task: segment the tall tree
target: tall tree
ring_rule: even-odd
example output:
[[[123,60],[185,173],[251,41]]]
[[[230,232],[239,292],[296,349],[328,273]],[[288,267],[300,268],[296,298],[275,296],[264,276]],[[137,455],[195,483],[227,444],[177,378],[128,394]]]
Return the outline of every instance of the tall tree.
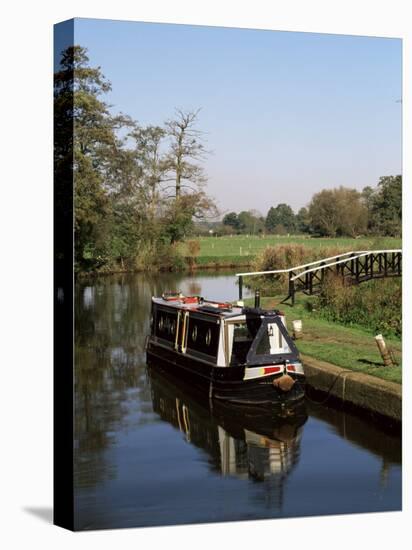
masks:
[[[223,225],[227,226],[232,227],[234,231],[238,231],[240,223],[236,212],[231,212],[227,214],[226,214],[223,219],[222,221]]]
[[[167,204],[163,221],[166,231],[172,244],[186,236],[193,230],[194,219],[202,220],[208,217],[216,217],[218,211],[214,200],[205,193],[203,185],[207,182],[202,166],[198,163],[206,156],[206,150],[202,140],[202,132],[196,128],[199,110],[193,111],[184,111],[177,108],[175,118],[165,122],[166,135],[169,140],[169,149],[162,165],[167,176],[163,181],[174,180],[173,195],[168,194],[169,187],[164,187],[165,195],[165,200],[172,199]]]
[[[297,231],[304,233],[309,233],[311,229],[310,225],[310,221],[308,209],[305,207],[301,207],[295,217],[296,221],[296,227]]]
[[[111,89],[110,82],[106,80],[99,67],[95,68],[90,67],[86,49],[77,45],[67,48],[62,54],[60,67],[54,77],[55,93],[55,116],[57,128],[63,127],[68,116],[73,122],[73,167],[75,214],[75,250],[77,263],[83,262],[86,249],[93,250],[94,254],[104,253],[110,211],[109,190],[106,185],[108,168],[119,146],[119,141],[116,135],[116,130],[132,122],[122,115],[114,116],[110,113],[108,105],[100,98]]]
[[[367,217],[367,210],[362,200],[361,194],[354,189],[341,187],[339,188],[322,190],[314,195],[309,206],[309,211],[310,225],[313,231],[321,235],[334,237],[337,235],[348,235],[354,237],[366,231]]]
[[[272,207],[269,210],[265,222],[265,226],[268,231],[274,231],[276,227],[281,226],[285,228],[286,232],[293,232],[296,228],[296,224],[295,215],[291,207],[285,203],[281,203],[276,206],[276,208]]]
[[[204,145],[201,140],[202,134],[196,127],[198,117],[199,109],[195,111],[184,111],[176,109],[176,118],[166,121],[165,126],[167,135],[170,139],[170,150],[167,158],[169,173],[174,174],[175,188],[175,198],[177,199],[181,196],[183,188],[196,192],[205,181],[203,170],[198,162],[204,158],[206,151]]]
[[[380,178],[377,188],[372,195],[370,201],[370,226],[372,231],[383,235],[398,236],[402,234],[402,175],[395,176],[386,176]]]
[[[262,232],[264,228],[264,222],[258,212],[251,210],[247,211],[243,211],[238,214],[239,229],[242,233],[255,234]]]

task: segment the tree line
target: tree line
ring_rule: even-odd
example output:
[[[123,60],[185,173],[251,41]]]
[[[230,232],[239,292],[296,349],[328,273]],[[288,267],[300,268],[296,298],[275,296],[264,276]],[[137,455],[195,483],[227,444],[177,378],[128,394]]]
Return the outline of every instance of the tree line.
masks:
[[[176,109],[173,117],[165,121],[163,125],[142,125],[127,115],[113,113],[105,98],[112,86],[104,76],[100,67],[90,67],[86,49],[80,46],[72,46],[62,52],[59,70],[54,75],[55,145],[54,168],[58,203],[62,203],[60,211],[64,212],[64,201],[71,183],[66,176],[70,172],[74,188],[74,229],[76,269],[81,270],[119,265],[126,268],[142,268],[172,263],[177,258],[176,243],[191,231],[194,220],[217,215],[216,205],[205,191],[206,178],[200,161],[207,155],[202,133],[197,128],[199,111]]]
[[[71,216],[67,206],[74,188],[74,224],[75,264],[78,271],[120,268],[126,270],[184,266],[177,244],[193,232],[195,225],[218,216],[217,206],[206,190],[207,179],[201,163],[208,154],[202,133],[198,128],[199,110],[176,109],[173,115],[161,125],[143,125],[126,114],[114,112],[105,99],[111,90],[111,83],[105,78],[100,67],[91,67],[86,49],[77,45],[66,49],[61,55],[60,66],[54,76],[54,132],[55,136],[54,163],[56,187],[55,197],[58,217]],[[375,189],[367,187],[361,192],[343,187],[325,190],[314,195],[309,205],[295,214],[290,206],[283,203],[269,209],[266,218],[254,210],[227,213],[217,227],[220,233],[303,233],[326,236],[365,234],[401,235],[401,175],[381,178]]]
[[[333,189],[325,189],[313,195],[308,207],[303,207],[295,214],[293,210],[288,204],[282,203],[270,208],[265,217],[254,211],[230,212],[223,217],[221,233],[256,234],[262,233],[285,234],[305,233],[316,236],[325,236],[329,237],[344,236],[356,237],[365,234],[381,236],[401,236],[402,230],[402,175],[381,177],[375,189],[367,185],[361,192],[343,186]]]

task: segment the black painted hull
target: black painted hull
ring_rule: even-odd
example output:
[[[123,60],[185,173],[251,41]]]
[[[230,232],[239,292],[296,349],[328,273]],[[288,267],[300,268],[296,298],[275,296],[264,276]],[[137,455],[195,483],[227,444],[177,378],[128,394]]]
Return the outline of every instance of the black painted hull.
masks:
[[[285,405],[299,404],[303,400],[305,393],[305,381],[303,376],[289,374],[296,381],[291,390],[285,392],[274,386],[273,381],[281,375],[277,374],[247,380],[243,380],[245,367],[214,367],[196,359],[156,345],[149,343],[147,351],[147,362],[152,366],[156,366],[171,374],[191,384],[197,388],[208,392],[211,398],[244,406]]]

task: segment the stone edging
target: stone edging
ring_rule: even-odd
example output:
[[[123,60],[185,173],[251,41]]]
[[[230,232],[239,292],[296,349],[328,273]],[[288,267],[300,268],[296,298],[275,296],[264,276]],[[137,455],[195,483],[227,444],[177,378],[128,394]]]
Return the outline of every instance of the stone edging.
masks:
[[[330,395],[339,400],[392,419],[401,422],[402,418],[402,386],[396,383],[380,379],[370,375],[342,368],[332,364],[301,354],[301,358],[304,366],[307,384],[318,391],[328,392],[331,386]]]

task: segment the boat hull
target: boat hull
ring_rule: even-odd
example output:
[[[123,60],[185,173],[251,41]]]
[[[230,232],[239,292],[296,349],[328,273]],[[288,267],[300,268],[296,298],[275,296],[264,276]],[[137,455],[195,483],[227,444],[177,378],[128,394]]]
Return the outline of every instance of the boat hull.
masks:
[[[275,379],[282,376],[278,374],[268,375],[247,380],[243,379],[245,371],[245,366],[233,367],[216,367],[172,350],[166,349],[149,342],[146,352],[148,364],[162,369],[203,390],[208,392],[210,399],[224,401],[244,406],[271,405],[276,404],[280,406],[297,404],[304,399],[305,391],[305,376],[290,374],[295,382],[289,391],[283,391],[273,383]]]

